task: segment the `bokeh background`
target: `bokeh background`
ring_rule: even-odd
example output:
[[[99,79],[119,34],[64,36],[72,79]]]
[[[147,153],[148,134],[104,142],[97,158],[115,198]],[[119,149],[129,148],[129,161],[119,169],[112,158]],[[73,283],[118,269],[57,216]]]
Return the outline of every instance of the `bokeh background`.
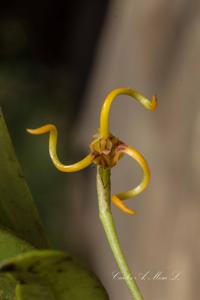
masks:
[[[1,1],[0,8],[0,104],[3,109],[16,151],[53,246],[71,252],[91,268],[100,278],[109,293],[111,300],[132,299],[123,281],[116,275],[117,268],[104,236],[98,216],[94,166],[76,174],[61,174],[53,166],[48,155],[48,136],[32,137],[25,132],[25,127],[34,128],[47,123],[55,123],[59,130],[59,142],[58,149],[61,160],[67,163],[72,163],[82,158],[88,151],[88,145],[98,126],[99,111],[106,94],[115,87],[133,87],[150,97],[156,93],[159,100],[159,106],[156,112],[150,112],[127,97],[121,96],[112,107],[111,120],[112,132],[118,136],[125,142],[137,148],[148,160],[152,174],[151,184],[145,192],[128,204],[138,211],[135,217],[127,216],[113,207],[113,212],[120,237],[126,256],[146,299],[153,300],[179,300],[198,299],[200,293],[199,278],[200,220],[199,216],[200,202],[200,103],[199,99],[200,73],[200,2],[196,0],[165,1],[161,0],[113,0],[57,1],[53,0],[33,1]],[[112,172],[112,192],[123,191],[139,182],[142,174],[137,164],[125,157]]]

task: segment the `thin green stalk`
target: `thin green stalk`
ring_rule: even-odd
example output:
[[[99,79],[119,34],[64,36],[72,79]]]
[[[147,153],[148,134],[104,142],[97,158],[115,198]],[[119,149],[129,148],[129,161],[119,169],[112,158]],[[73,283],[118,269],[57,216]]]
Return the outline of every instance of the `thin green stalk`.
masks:
[[[123,277],[131,293],[132,297],[136,300],[142,300],[144,299],[133,277],[132,273],[129,268],[126,261],[122,250],[120,244],[117,234],[114,222],[111,211],[110,204],[110,169],[101,167],[102,166],[97,166],[97,189],[99,205],[99,216],[103,226],[107,239],[113,254],[116,262]]]

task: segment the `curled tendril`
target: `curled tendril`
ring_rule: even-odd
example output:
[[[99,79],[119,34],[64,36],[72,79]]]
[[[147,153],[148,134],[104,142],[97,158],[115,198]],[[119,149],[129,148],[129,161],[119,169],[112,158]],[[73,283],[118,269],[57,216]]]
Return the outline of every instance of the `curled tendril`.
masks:
[[[147,110],[155,110],[157,106],[157,100],[156,96],[153,96],[151,101],[140,93],[130,88],[119,88],[110,92],[107,96],[102,107],[100,115],[100,127],[99,134],[94,139],[90,145],[91,152],[82,160],[72,165],[65,165],[61,163],[57,155],[57,130],[55,126],[51,124],[45,125],[36,129],[27,129],[28,132],[35,135],[49,133],[49,151],[51,159],[57,169],[63,172],[74,172],[79,171],[89,166],[90,164],[95,163],[107,168],[111,168],[116,165],[119,159],[125,154],[137,161],[143,170],[144,174],[143,179],[139,185],[129,191],[117,194],[112,196],[112,202],[122,211],[131,215],[135,214],[135,211],[128,208],[122,201],[134,197],[142,192],[148,185],[150,178],[150,171],[147,163],[143,156],[136,150],[132,147],[128,146],[112,135],[109,131],[109,116],[112,103],[118,95],[128,95],[134,98],[144,106]]]

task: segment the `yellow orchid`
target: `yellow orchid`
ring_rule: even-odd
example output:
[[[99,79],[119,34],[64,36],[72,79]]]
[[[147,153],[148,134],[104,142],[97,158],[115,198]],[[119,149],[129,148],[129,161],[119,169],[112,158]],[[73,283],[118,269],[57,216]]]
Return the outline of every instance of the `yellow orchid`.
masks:
[[[130,88],[119,88],[110,92],[107,96],[102,107],[100,115],[100,123],[99,134],[96,135],[90,146],[90,152],[83,160],[71,165],[65,165],[61,163],[57,155],[57,138],[58,134],[55,126],[51,124],[45,125],[36,129],[27,129],[28,132],[35,135],[50,133],[49,144],[49,152],[53,163],[57,169],[63,172],[77,172],[89,166],[90,164],[95,163],[106,168],[111,168],[116,165],[118,161],[125,153],[137,161],[143,170],[144,174],[142,182],[136,187],[126,192],[120,193],[112,196],[112,200],[115,205],[124,212],[132,215],[136,212],[128,208],[123,202],[124,200],[132,198],[141,193],[148,185],[150,178],[150,171],[147,163],[143,156],[134,148],[125,144],[111,134],[109,130],[109,116],[112,102],[120,95],[128,95],[134,98],[144,106],[147,110],[155,110],[157,106],[157,101],[156,96],[153,96],[151,101],[140,93]]]

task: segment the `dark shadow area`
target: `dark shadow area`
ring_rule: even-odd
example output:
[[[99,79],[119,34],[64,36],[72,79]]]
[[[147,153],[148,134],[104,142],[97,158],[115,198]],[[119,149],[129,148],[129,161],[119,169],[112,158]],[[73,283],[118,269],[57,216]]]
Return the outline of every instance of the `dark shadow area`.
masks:
[[[13,1],[1,2],[0,7],[0,100],[17,153],[32,191],[52,240],[59,245],[62,238],[62,218],[67,218],[67,211],[63,212],[63,217],[58,214],[62,210],[63,196],[63,187],[65,187],[65,194],[68,190],[68,177],[55,171],[48,156],[48,149],[47,136],[36,140],[25,132],[26,127],[37,127],[46,123],[55,123],[59,131],[59,151],[68,162],[81,156],[85,149],[78,149],[73,144],[73,135],[72,130],[74,122],[78,121],[79,113],[83,105],[83,97],[95,55],[95,52],[108,7],[109,1],[102,0],[94,1],[45,1]],[[70,204],[70,192],[67,200]]]

